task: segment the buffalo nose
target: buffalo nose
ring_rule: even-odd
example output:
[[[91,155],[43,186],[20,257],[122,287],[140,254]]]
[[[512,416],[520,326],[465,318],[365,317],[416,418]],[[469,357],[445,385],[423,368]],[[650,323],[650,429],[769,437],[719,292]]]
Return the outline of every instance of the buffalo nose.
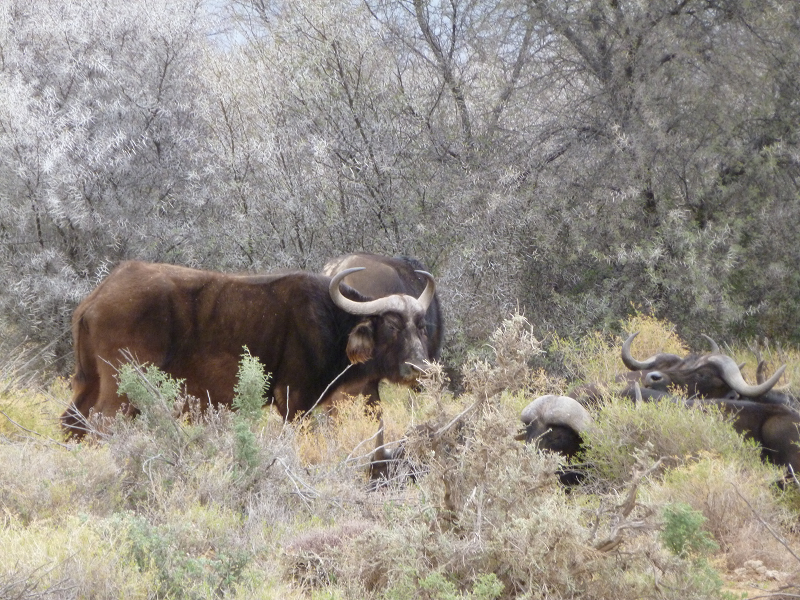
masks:
[[[417,379],[419,375],[425,372],[426,368],[422,365],[415,362],[406,361],[401,367],[401,374],[404,379]]]

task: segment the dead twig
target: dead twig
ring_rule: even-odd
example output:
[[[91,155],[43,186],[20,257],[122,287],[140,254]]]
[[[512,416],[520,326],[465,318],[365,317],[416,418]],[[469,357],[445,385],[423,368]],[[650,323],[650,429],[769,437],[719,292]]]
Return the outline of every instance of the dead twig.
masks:
[[[328,392],[331,388],[355,363],[350,363],[345,367],[343,371],[336,376],[326,387],[322,393],[312,406],[308,411],[306,411],[305,415],[310,415],[315,408],[320,404],[325,397]],[[287,416],[288,414],[288,402],[289,396],[287,387]]]
[[[793,551],[784,538],[774,531],[773,529],[761,516],[753,507],[749,501],[744,497],[736,486],[732,482],[731,485],[737,494],[745,503],[757,519],[778,542],[783,545],[790,554],[800,563],[800,557]]]
[[[487,400],[488,397],[485,393],[484,396],[475,401],[473,404],[457,415],[447,424],[435,432],[433,436],[435,438],[439,438],[461,420],[469,413],[475,409]]]
[[[623,539],[622,532],[627,529],[635,529],[642,530],[651,527],[651,524],[644,520],[628,520],[628,518],[636,506],[636,498],[641,481],[655,471],[662,465],[664,458],[663,456],[650,467],[642,471],[638,471],[634,468],[633,478],[629,489],[624,501],[617,507],[619,511],[617,521],[606,538],[597,543],[594,548],[602,552],[608,552],[614,550],[622,543]]]

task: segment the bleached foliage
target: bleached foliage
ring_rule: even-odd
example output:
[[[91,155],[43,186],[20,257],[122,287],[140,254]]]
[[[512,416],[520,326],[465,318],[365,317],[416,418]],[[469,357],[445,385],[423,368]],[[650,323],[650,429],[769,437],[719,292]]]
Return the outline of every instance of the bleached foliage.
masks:
[[[461,358],[518,304],[540,333],[551,328],[566,336],[617,321],[635,306],[722,340],[732,332],[800,339],[795,323],[798,251],[794,235],[800,222],[798,114],[800,8],[794,3],[676,4],[662,0],[645,3],[494,2],[402,3],[379,0],[346,3],[143,0],[72,2],[1,0],[0,10],[0,316],[16,335],[60,342],[55,354],[67,355],[66,332],[71,309],[112,265],[127,257],[237,270],[318,269],[333,255],[358,249],[420,257],[437,277],[448,322],[448,351]]]

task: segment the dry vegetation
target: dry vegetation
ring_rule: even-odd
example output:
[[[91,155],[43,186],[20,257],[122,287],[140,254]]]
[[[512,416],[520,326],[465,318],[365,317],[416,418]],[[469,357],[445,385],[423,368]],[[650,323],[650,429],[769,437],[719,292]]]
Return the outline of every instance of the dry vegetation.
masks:
[[[613,376],[621,371],[618,336],[598,334],[572,342],[564,339],[536,340],[523,316],[513,315],[467,364],[464,393],[449,393],[440,375],[427,380],[421,392],[386,387],[383,415],[386,441],[405,443],[408,466],[417,472],[414,482],[400,476],[372,492],[364,476],[379,424],[355,401],[296,424],[284,424],[271,409],[246,422],[241,414],[221,411],[194,422],[172,420],[169,401],[155,403],[145,419],[115,421],[109,435],[94,443],[64,443],[56,423],[70,392],[61,380],[44,391],[12,384],[0,395],[0,598],[228,598],[397,599],[591,598],[623,600],[645,598],[788,598],[800,595],[800,541],[796,532],[800,499],[797,486],[776,487],[781,471],[760,462],[757,450],[737,436],[720,415],[668,405],[633,407],[613,397],[593,411],[596,421],[583,461],[590,466],[585,484],[566,492],[554,474],[564,461],[515,441],[519,410],[540,393],[563,392],[576,381],[600,380],[613,390]],[[670,325],[640,315],[623,325],[623,331],[640,330],[636,353],[687,350]],[[796,351],[770,347],[768,360],[800,365]],[[752,352],[745,347],[727,350],[754,370]],[[796,371],[790,367],[786,384],[793,384]]]

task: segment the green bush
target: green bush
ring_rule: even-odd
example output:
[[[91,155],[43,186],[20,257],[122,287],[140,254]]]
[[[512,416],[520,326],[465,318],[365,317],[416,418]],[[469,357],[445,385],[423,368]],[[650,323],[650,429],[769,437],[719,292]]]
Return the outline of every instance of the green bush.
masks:
[[[495,573],[489,573],[478,577],[473,586],[472,597],[476,600],[494,600],[500,597],[504,588],[504,586]]]
[[[709,533],[701,528],[707,519],[702,513],[693,509],[688,504],[679,503],[667,506],[663,510],[664,527],[661,533],[661,539],[670,551],[679,556],[702,555],[718,550],[719,546],[711,537]]]
[[[141,572],[153,572],[156,576],[156,597],[179,599],[202,599],[211,595],[222,596],[240,581],[244,570],[252,558],[250,553],[242,549],[226,547],[209,547],[200,540],[194,540],[192,533],[180,532],[168,525],[155,525],[137,515],[129,515],[121,520],[121,528],[124,532],[129,554]]]
[[[153,407],[170,408],[179,398],[184,381],[172,378],[154,365],[148,364],[143,367],[134,362],[130,362],[122,365],[119,370],[118,378],[119,382],[118,395],[127,395],[131,401],[144,415],[152,411]]]
[[[181,410],[183,402],[182,390],[184,386],[184,380],[174,379],[153,364],[141,365],[133,361],[120,366],[118,374],[118,395],[127,395],[130,402],[140,411],[139,420],[152,430],[157,431],[169,440],[179,437],[179,428],[174,415]]]
[[[241,359],[234,391],[233,406],[237,411],[233,421],[233,427],[236,443],[236,456],[239,463],[247,470],[253,470],[259,463],[260,459],[258,445],[252,428],[261,418],[269,376],[257,358],[252,356],[245,346]]]
[[[475,580],[471,592],[459,592],[458,586],[441,571],[433,571],[421,577],[409,568],[385,592],[384,597],[389,600],[495,600],[501,596],[504,588],[503,584],[494,573],[479,575]]]
[[[252,357],[246,346],[240,360],[236,383],[234,390],[233,406],[241,417],[252,424],[257,423],[261,417],[262,409],[265,401],[266,389],[271,375],[265,373],[263,366],[256,357]]]
[[[714,407],[686,407],[682,403],[669,401],[643,403],[638,407],[628,400],[614,398],[593,413],[594,427],[584,435],[586,448],[585,457],[597,470],[600,477],[615,482],[621,482],[627,479],[630,475],[638,456],[644,453],[655,459],[663,458],[675,461],[711,452],[728,457],[736,457],[743,463],[760,464],[760,452],[756,445],[740,436],[727,421],[726,416]]]

